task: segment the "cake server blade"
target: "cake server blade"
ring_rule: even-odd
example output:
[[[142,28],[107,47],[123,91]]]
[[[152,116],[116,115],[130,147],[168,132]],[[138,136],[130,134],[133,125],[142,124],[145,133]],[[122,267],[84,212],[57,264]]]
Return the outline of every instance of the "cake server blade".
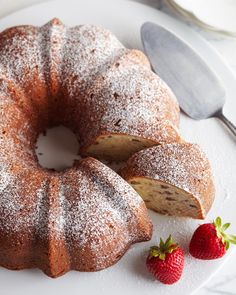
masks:
[[[213,117],[217,117],[222,120],[225,124],[233,133],[236,137],[236,127],[224,115],[222,111],[225,101],[225,90],[220,80],[201,57],[186,43],[171,32],[159,25],[148,22],[142,25],[141,30],[141,36],[144,48],[154,70],[171,88],[175,94],[179,102],[181,109],[189,116],[194,119],[199,120]]]

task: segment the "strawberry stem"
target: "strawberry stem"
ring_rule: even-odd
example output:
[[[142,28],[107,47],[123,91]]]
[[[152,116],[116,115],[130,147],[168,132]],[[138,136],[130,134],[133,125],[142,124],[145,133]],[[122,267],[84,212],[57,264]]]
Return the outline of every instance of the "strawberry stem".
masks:
[[[222,243],[224,243],[227,251],[229,249],[230,243],[236,245],[236,236],[225,233],[226,230],[230,227],[230,223],[226,223],[222,225],[222,221],[220,217],[217,217],[213,222],[214,225],[216,230],[217,237],[222,240]]]
[[[170,235],[165,242],[160,237],[160,242],[159,246],[152,246],[150,249],[149,254],[149,258],[155,257],[159,257],[161,260],[165,260],[167,252],[168,253],[172,253],[176,248],[177,250],[178,244],[174,243],[173,239],[172,239],[171,235]]]

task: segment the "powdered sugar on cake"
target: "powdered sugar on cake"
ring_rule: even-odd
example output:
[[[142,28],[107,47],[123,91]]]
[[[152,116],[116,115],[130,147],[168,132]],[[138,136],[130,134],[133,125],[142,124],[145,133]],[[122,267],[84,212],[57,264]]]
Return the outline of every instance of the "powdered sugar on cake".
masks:
[[[175,143],[158,146],[160,147],[149,148],[139,152],[137,156],[142,158],[142,162],[134,161],[136,155],[134,155],[134,159],[129,160],[131,164],[134,163],[134,170],[137,175],[142,175],[142,171],[145,171],[145,176],[171,184],[180,188],[192,194],[196,197],[198,197],[198,187],[193,180],[200,182],[203,187],[204,183],[208,183],[211,178],[211,171],[209,162],[204,153],[198,145],[185,143],[181,144]]]
[[[150,239],[152,228],[144,203],[132,188],[114,172],[97,160],[90,158],[84,159],[72,168],[61,172],[52,172],[41,168],[37,162],[33,148],[38,133],[55,122],[71,127],[79,137],[81,145],[92,144],[97,136],[106,133],[125,134],[156,142],[167,142],[178,138],[179,107],[171,91],[151,70],[146,57],[139,51],[127,49],[108,31],[94,25],[82,25],[69,29],[56,19],[42,27],[22,26],[7,30],[0,35],[0,113],[2,117],[0,124],[0,208],[0,232],[7,242],[10,235],[17,241],[26,238],[32,243],[38,242],[47,247],[45,251],[50,258],[44,267],[50,267],[49,275],[58,276],[66,269],[57,269],[58,263],[57,258],[63,253],[64,257],[70,254],[71,263],[75,269],[88,270],[97,270],[115,263],[125,252],[132,243]]]

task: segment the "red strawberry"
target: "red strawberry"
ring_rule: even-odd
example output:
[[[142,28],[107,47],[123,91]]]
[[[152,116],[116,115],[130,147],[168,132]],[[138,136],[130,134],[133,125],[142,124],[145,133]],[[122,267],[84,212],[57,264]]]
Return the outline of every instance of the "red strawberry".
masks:
[[[215,221],[212,223],[203,224],[198,227],[194,233],[191,240],[189,248],[190,254],[195,258],[207,260],[212,259],[216,259],[221,257],[225,254],[229,247],[230,243],[236,244],[236,236],[226,234],[225,231],[230,225],[230,223],[222,224],[221,218],[217,217]]]
[[[148,269],[154,276],[158,280],[165,284],[172,284],[178,281],[181,277],[184,265],[184,253],[182,249],[178,245],[174,243],[171,236],[169,236],[165,243],[160,238],[160,245],[151,247],[149,254],[146,261],[146,265]]]

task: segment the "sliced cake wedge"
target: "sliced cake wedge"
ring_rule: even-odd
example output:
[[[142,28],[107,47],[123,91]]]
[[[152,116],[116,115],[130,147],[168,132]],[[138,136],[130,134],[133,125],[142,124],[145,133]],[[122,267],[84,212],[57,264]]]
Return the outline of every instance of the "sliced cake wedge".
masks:
[[[210,164],[205,154],[197,144],[183,142],[177,143],[164,144],[142,150],[136,153],[129,158],[124,168],[120,169],[120,175],[133,186],[133,187],[141,196],[144,200],[148,208],[162,214],[191,217],[197,219],[204,219],[207,213],[211,207],[214,199],[215,190],[213,180]]]

